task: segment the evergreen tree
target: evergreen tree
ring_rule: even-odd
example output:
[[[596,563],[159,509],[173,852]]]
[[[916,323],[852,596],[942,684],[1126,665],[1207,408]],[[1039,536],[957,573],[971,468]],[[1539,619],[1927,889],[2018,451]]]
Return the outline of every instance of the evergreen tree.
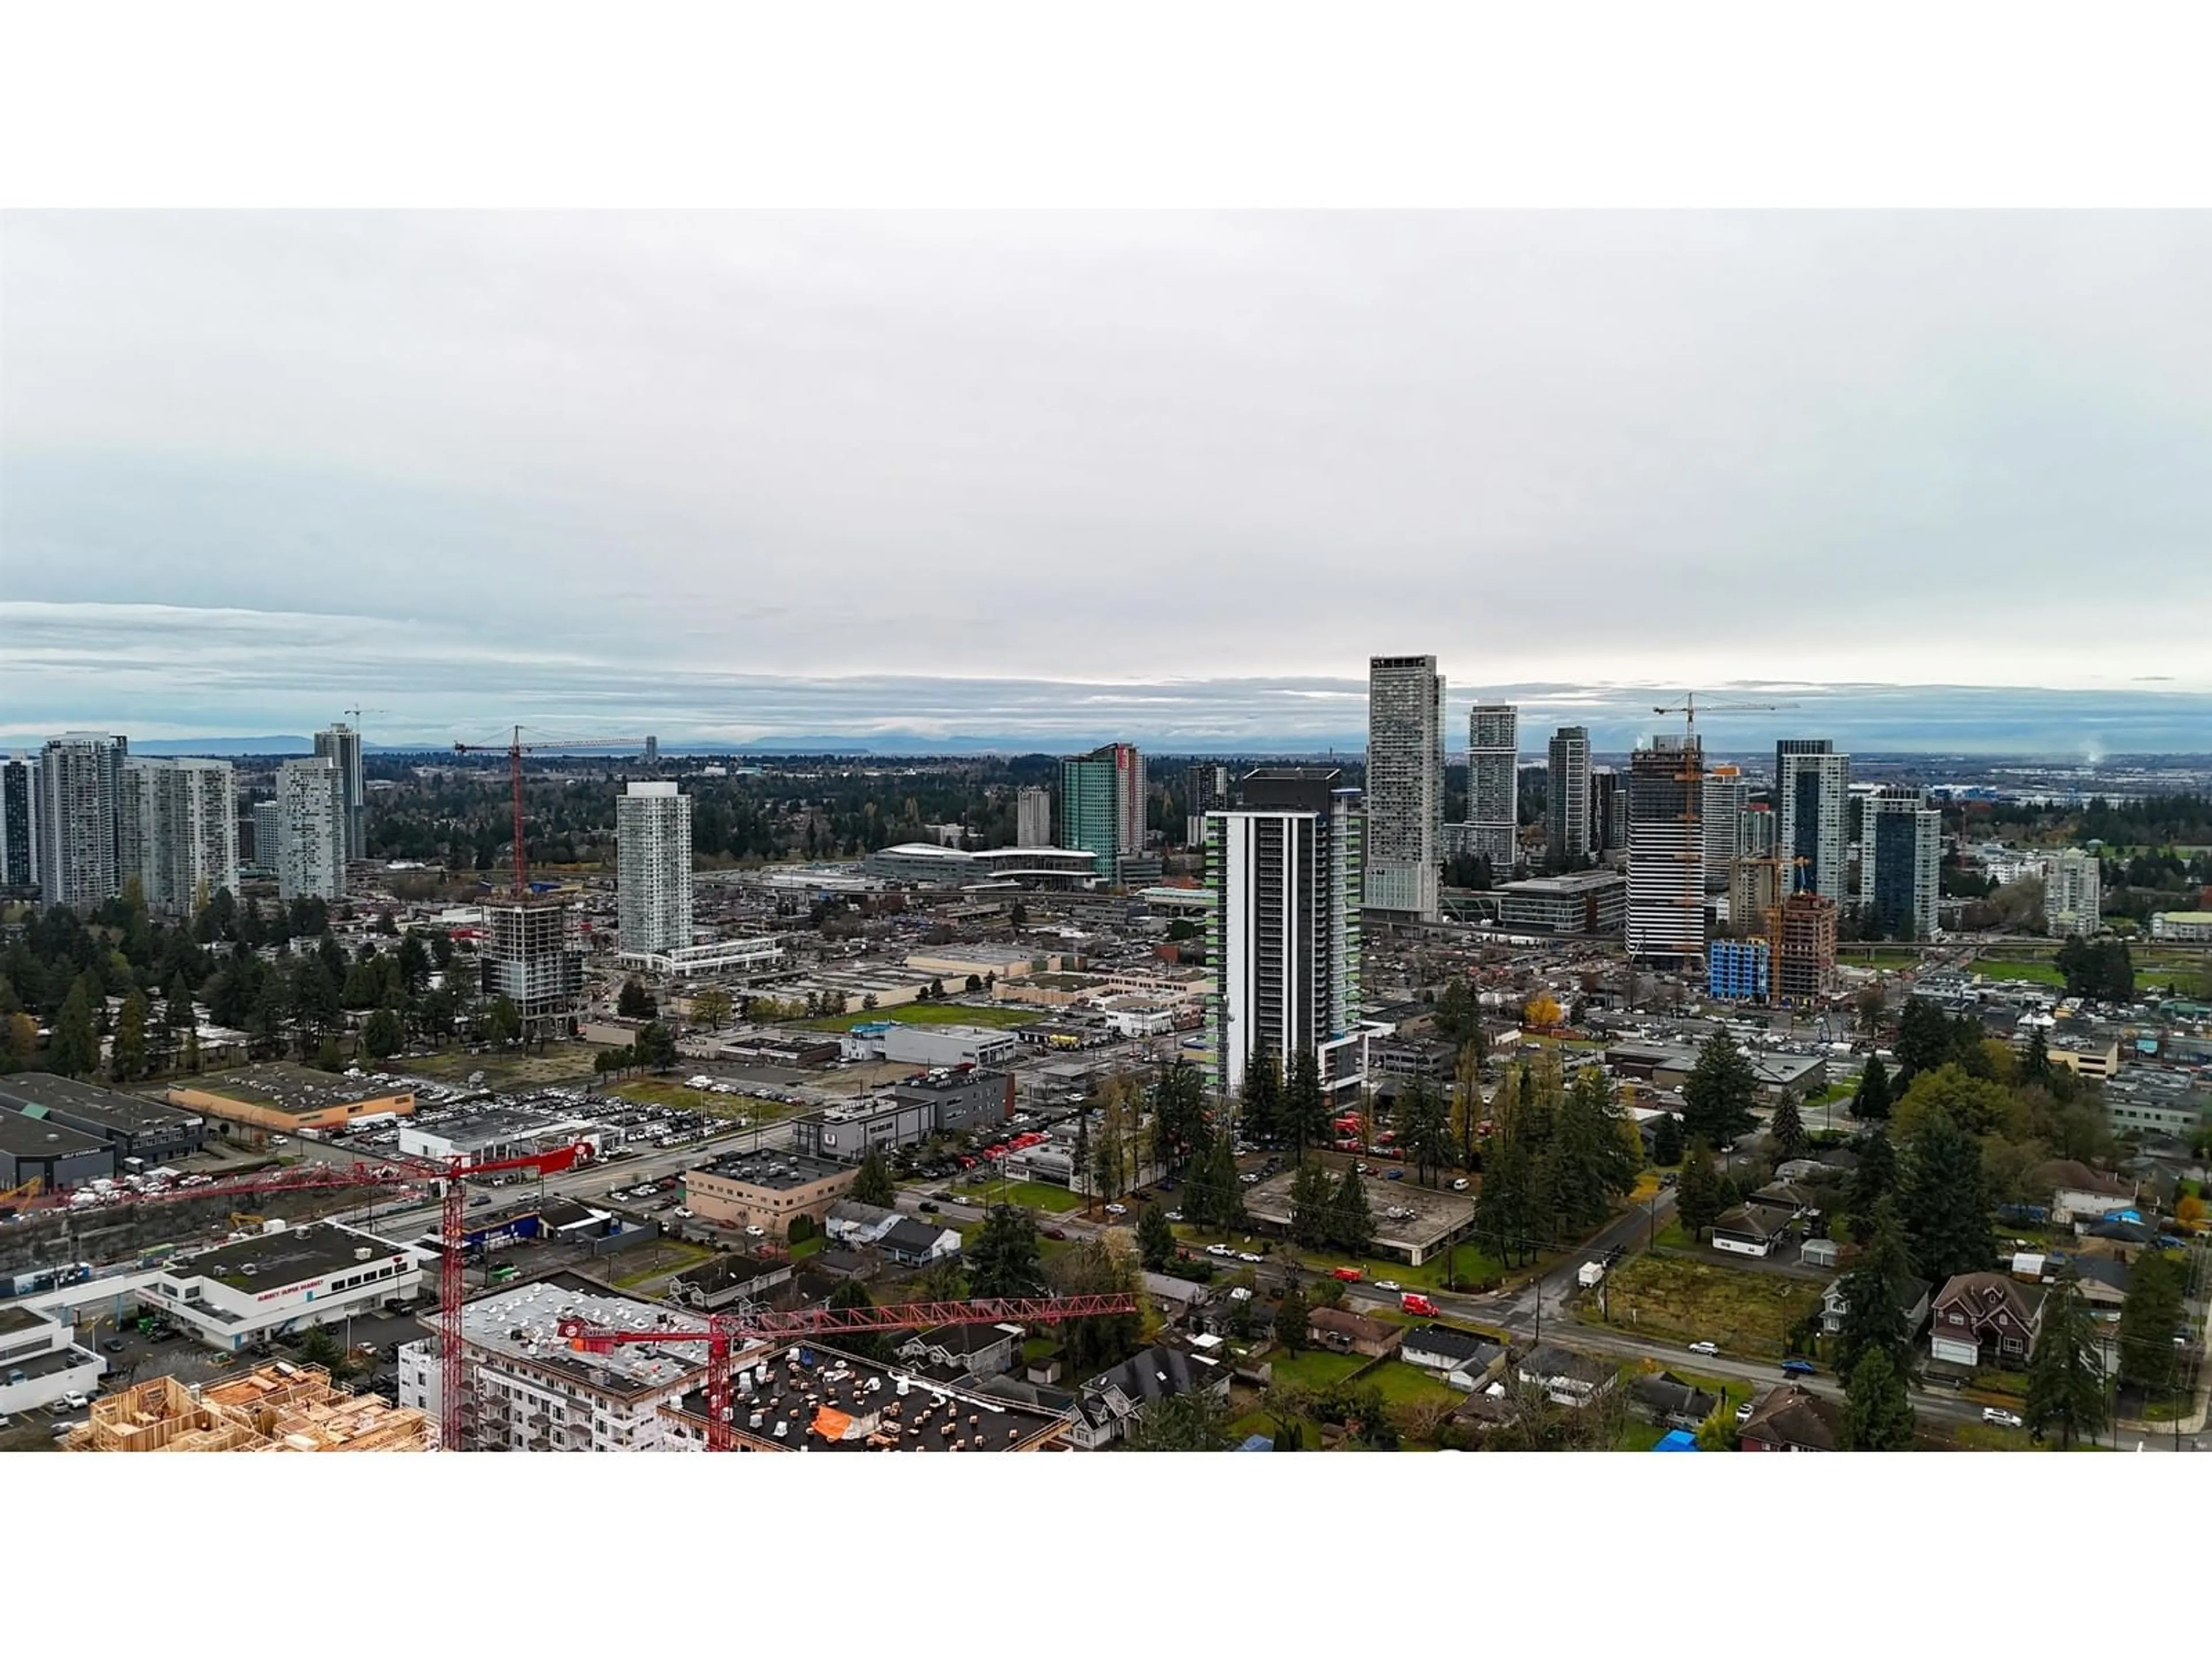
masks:
[[[1887,1119],[1893,1104],[1887,1073],[1879,1056],[1872,1056],[1867,1061],[1853,1097],[1850,1111],[1853,1116],[1863,1122],[1878,1122]]]
[[[1994,1257],[1990,1204],[1978,1144],[1959,1127],[1948,1113],[1938,1110],[1927,1121],[1902,1172],[1899,1208],[1907,1247],[1918,1275],[1939,1286],[1956,1274],[1987,1269]]]
[[[1262,1046],[1254,1050],[1243,1076],[1240,1105],[1244,1133],[1257,1141],[1272,1143],[1284,1137],[1283,1090],[1279,1063],[1273,1050]]]
[[[1373,1246],[1373,1228],[1371,1214],[1362,1181],[1356,1170],[1347,1166],[1336,1186],[1328,1206],[1329,1243],[1333,1248],[1355,1258],[1366,1255]]]
[[[146,1070],[149,1006],[144,994],[134,987],[125,997],[118,1014],[111,1052],[111,1073],[117,1081],[128,1080],[143,1075]]]
[[[66,1078],[87,1076],[98,1067],[99,1045],[94,1023],[94,993],[89,987],[97,982],[89,975],[80,975],[72,985],[53,1024],[46,1060],[54,1072]]]
[[[2058,1283],[2046,1297],[2039,1334],[2029,1367],[2024,1417],[2027,1425],[2039,1438],[2055,1427],[2063,1448],[2069,1449],[2076,1438],[2093,1441],[2107,1424],[2109,1409],[2094,1317],[2080,1291],[2078,1275],[2069,1264],[2062,1270]]]
[[[1455,1063],[1451,1110],[1451,1126],[1456,1158],[1462,1169],[1474,1170],[1484,1106],[1480,1082],[1480,1065],[1473,1042],[1461,1044]]]
[[[618,1016],[627,1018],[647,1019],[653,1018],[658,1010],[654,1000],[636,978],[631,977],[624,981],[618,994],[617,1010]]]
[[[1203,1079],[1195,1066],[1180,1059],[1159,1067],[1152,1086],[1152,1141],[1157,1160],[1164,1165],[1170,1180],[1181,1178],[1202,1146],[1205,1136],[1205,1092]]]
[[[1886,1196],[1895,1193],[1898,1187],[1898,1167],[1894,1146],[1886,1133],[1877,1130],[1863,1135],[1855,1143],[1860,1161],[1849,1182],[1847,1205],[1854,1241],[1864,1246],[1873,1236],[1875,1207]]]
[[[2118,1331],[2118,1373],[2121,1382],[2152,1395],[2164,1395],[2175,1386],[2180,1355],[2171,1340],[2185,1323],[2184,1298],[2189,1275],[2185,1258],[2178,1252],[2145,1251],[2131,1267]]]
[[[888,1166],[878,1146],[871,1146],[866,1152],[857,1170],[849,1196],[854,1202],[885,1208],[892,1207],[896,1200],[896,1188]]]
[[[1726,1207],[1723,1188],[1709,1147],[1701,1140],[1692,1140],[1684,1158],[1677,1192],[1677,1212],[1680,1221],[1693,1237],[1701,1240]]]
[[[2025,1084],[2046,1087],[2050,1086],[2052,1068],[2043,1029],[2039,1025],[2032,1027],[2021,1068],[2021,1078]]]
[[[1863,1253],[1842,1280],[1840,1288],[1846,1307],[1834,1357],[1838,1374],[1850,1378],[1860,1359],[1871,1350],[1883,1352],[1900,1370],[1908,1357],[1911,1334],[1905,1322],[1905,1291],[1913,1274],[1893,1200],[1887,1194],[1876,1202],[1870,1215],[1871,1237]]]
[[[1664,1112],[1653,1121],[1652,1160],[1655,1164],[1664,1167],[1679,1164],[1684,1153],[1684,1142],[1681,1121],[1677,1115]]]
[[[1309,1304],[1304,1293],[1293,1284],[1285,1292],[1277,1308],[1273,1328],[1276,1340],[1292,1353],[1302,1352],[1308,1345]]]
[[[1633,1188],[1641,1159],[1630,1152],[1610,1084],[1599,1066],[1589,1066],[1579,1072],[1558,1114],[1546,1163],[1552,1206],[1562,1232],[1577,1235],[1595,1226],[1610,1216],[1614,1202]]]
[[[1308,1249],[1322,1249],[1328,1243],[1332,1229],[1330,1185],[1326,1170],[1318,1161],[1297,1165],[1291,1182],[1290,1192],[1292,1236],[1297,1243]]]
[[[1445,1101],[1426,1078],[1414,1077],[1400,1099],[1395,1114],[1398,1146],[1403,1157],[1413,1164],[1418,1179],[1433,1186],[1435,1175],[1449,1161],[1453,1152],[1449,1112]]]
[[[1683,1125],[1686,1136],[1715,1149],[1731,1146],[1754,1124],[1752,1109],[1757,1095],[1757,1079],[1748,1060],[1725,1031],[1717,1031],[1704,1043],[1692,1073],[1683,1085]]]
[[[1297,1157],[1303,1159],[1306,1148],[1326,1142],[1329,1127],[1328,1102],[1322,1085],[1316,1057],[1310,1048],[1300,1049],[1291,1060],[1283,1095],[1283,1125]]]
[[[1008,1204],[994,1205],[969,1244],[966,1252],[970,1296],[978,1299],[1034,1296],[1042,1285],[1038,1244],[1034,1219],[1028,1211]]]
[[[1904,1377],[1887,1352],[1878,1346],[1866,1349],[1850,1373],[1841,1429],[1844,1449],[1863,1451],[1905,1451],[1913,1447],[1916,1425]]]
[[[1898,1084],[1900,1089],[1919,1073],[1938,1068],[1953,1057],[1955,1038],[1943,1011],[1922,998],[1909,997],[1901,1013],[1895,1050],[1901,1071]]]
[[[1769,1132],[1782,1158],[1787,1160],[1802,1157],[1809,1142],[1795,1097],[1786,1095],[1770,1118]]]
[[[362,1048],[370,1058],[380,1061],[398,1052],[404,1044],[404,1034],[398,1014],[391,1007],[380,1007],[373,1013],[363,1026]]]
[[[1161,1207],[1158,1204],[1145,1206],[1136,1230],[1140,1258],[1146,1270],[1154,1273],[1164,1272],[1175,1258],[1176,1244],[1172,1228]]]
[[[894,1347],[892,1337],[883,1330],[841,1334],[830,1339],[836,1348],[878,1364],[886,1364],[893,1358]],[[848,1278],[841,1282],[827,1298],[827,1308],[835,1310],[872,1308],[875,1304],[866,1287],[859,1279]]]

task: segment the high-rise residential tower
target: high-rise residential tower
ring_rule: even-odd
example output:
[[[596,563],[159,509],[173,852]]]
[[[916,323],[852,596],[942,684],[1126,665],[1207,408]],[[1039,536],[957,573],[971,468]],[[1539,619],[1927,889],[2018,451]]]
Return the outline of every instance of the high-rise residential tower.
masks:
[[[691,798],[680,793],[674,781],[632,781],[617,802],[618,949],[624,954],[661,954],[691,945],[692,892]]]
[[[37,820],[33,831],[42,902],[70,906],[94,906],[119,892],[121,887],[119,810],[127,738],[115,735],[77,731],[48,740],[35,768]]]
[[[0,887],[20,890],[35,887],[38,878],[35,830],[38,818],[36,801],[37,762],[19,755],[0,764]]]
[[[1217,763],[1205,762],[1190,765],[1183,774],[1186,814],[1185,844],[1191,847],[1203,846],[1205,815],[1224,805],[1229,799],[1229,767]]]
[[[1373,656],[1370,673],[1370,722],[1364,801],[1366,826],[1364,905],[1368,908],[1435,920],[1440,914],[1444,766],[1444,683],[1433,656]]]
[[[1743,817],[1749,804],[1750,785],[1736,766],[1723,763],[1711,766],[1704,781],[1700,809],[1704,835],[1705,882],[1708,892],[1727,891],[1731,866],[1741,849]]]
[[[276,865],[280,898],[313,896],[333,902],[344,896],[346,868],[343,780],[333,757],[286,760],[277,770],[276,798],[280,842]]]
[[[2100,859],[2095,851],[2069,848],[2049,860],[2045,879],[2045,911],[2050,933],[2054,936],[2094,935],[2100,927]]]
[[[255,868],[267,874],[274,874],[278,867],[282,839],[282,809],[276,799],[253,802],[250,810],[253,832],[253,864]]]
[[[1017,799],[1017,846],[1022,848],[1042,848],[1053,846],[1050,791],[1042,787],[1024,787],[1019,789]]]
[[[1476,856],[1487,859],[1497,880],[1509,878],[1516,862],[1518,817],[1517,708],[1504,704],[1475,704],[1469,713],[1468,812],[1469,849]]]
[[[1209,812],[1206,821],[1206,880],[1214,902],[1208,921],[1209,959],[1218,988],[1207,1002],[1208,1054],[1215,1086],[1232,1096],[1241,1088],[1248,1059],[1262,1046],[1286,1063],[1301,1050],[1313,1051],[1329,1093],[1358,1087],[1364,1073],[1359,1035],[1363,823],[1355,791],[1340,787],[1340,772],[1326,767],[1258,769],[1242,780],[1237,805]]]
[[[1111,882],[1115,877],[1117,859],[1142,851],[1146,822],[1146,782],[1143,759],[1133,744],[1115,744],[1061,762],[1060,846],[1093,854],[1100,877]]]
[[[1861,846],[1859,901],[1886,935],[1920,940],[1934,939],[1938,933],[1942,814],[1928,805],[1923,790],[1910,786],[1886,785],[1864,803],[1865,827]]]
[[[1619,769],[1609,767],[1592,767],[1589,775],[1589,848],[1593,855],[1623,850],[1626,844],[1626,797]]]
[[[1700,811],[1705,770],[1699,739],[1661,736],[1632,754],[1629,777],[1627,868],[1629,893],[1626,947],[1631,957],[1686,965],[1702,958],[1705,946],[1704,840]]]
[[[1850,756],[1836,752],[1829,739],[1785,739],[1777,744],[1774,808],[1778,819],[1778,852],[1791,863],[1790,890],[1815,891],[1841,904],[1846,898],[1849,847]]]
[[[313,736],[313,754],[333,760],[340,780],[344,856],[349,861],[366,858],[366,803],[362,735],[345,723],[336,723]]]
[[[219,890],[240,890],[234,770],[228,761],[191,757],[173,759],[133,757],[125,761],[118,808],[122,880],[138,879],[144,902],[150,910],[191,915]]]
[[[1589,730],[1583,726],[1557,728],[1550,741],[1547,814],[1547,852],[1548,859],[1573,866],[1588,858],[1592,851],[1591,755]]]

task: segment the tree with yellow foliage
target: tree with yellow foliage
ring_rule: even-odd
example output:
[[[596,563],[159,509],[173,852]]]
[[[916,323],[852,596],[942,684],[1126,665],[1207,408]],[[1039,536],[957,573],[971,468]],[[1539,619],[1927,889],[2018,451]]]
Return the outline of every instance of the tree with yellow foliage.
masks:
[[[1531,1030],[1547,1031],[1556,1028],[1562,1023],[1563,1012],[1558,1002],[1547,994],[1540,994],[1527,1003],[1524,1008],[1524,1026]]]

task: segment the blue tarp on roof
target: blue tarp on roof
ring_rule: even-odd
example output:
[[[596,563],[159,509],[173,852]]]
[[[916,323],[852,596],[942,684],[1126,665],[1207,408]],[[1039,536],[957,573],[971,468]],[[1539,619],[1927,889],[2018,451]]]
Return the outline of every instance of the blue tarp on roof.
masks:
[[[1272,1452],[1274,1447],[1271,1437],[1254,1432],[1237,1449],[1243,1452]]]
[[[1695,1435],[1687,1431],[1678,1429],[1670,1431],[1661,1438],[1650,1449],[1661,1452],[1694,1452],[1698,1450]]]

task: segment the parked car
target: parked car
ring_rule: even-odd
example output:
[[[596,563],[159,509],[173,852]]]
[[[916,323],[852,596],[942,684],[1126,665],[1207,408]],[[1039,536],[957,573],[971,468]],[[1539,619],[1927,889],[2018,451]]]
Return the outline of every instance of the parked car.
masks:
[[[1793,1377],[1804,1377],[1817,1375],[1817,1368],[1812,1362],[1798,1358],[1791,1358],[1784,1360],[1779,1368],[1784,1376]]]
[[[1165,1219],[1171,1223],[1181,1223],[1184,1218],[1183,1212],[1179,1210],[1171,1210],[1165,1212]]]
[[[1218,1258],[1226,1258],[1233,1255],[1229,1247],[1221,1243],[1215,1243],[1206,1246],[1206,1254]]]
[[[1401,1169],[1395,1169],[1387,1173],[1386,1179],[1392,1181],[1403,1181],[1405,1171]]]
[[[64,1395],[62,1404],[70,1410],[83,1410],[88,1407],[90,1401],[88,1397],[82,1392],[71,1391]]]
[[[1737,1407],[1735,1414],[1735,1421],[1739,1424],[1747,1422],[1753,1414],[1754,1407],[1753,1402],[1747,1400]]]
[[[1717,1344],[1709,1340],[1700,1340],[1688,1345],[1688,1352],[1709,1357],[1717,1356],[1720,1351]]]
[[[1064,1241],[1069,1237],[1065,1228],[1054,1226],[1043,1230],[1042,1236],[1048,1240]]]
[[[1247,1263],[1259,1263],[1264,1259],[1259,1253],[1248,1251],[1237,1252],[1237,1259]]]
[[[1394,1279],[1384,1279],[1375,1281],[1376,1288],[1387,1291],[1396,1292],[1401,1290],[1401,1285]]]
[[[1361,1270],[1355,1267],[1341,1267],[1332,1270],[1331,1276],[1336,1279],[1346,1283],[1358,1282],[1362,1277]]]
[[[1109,1203],[1103,1207],[1109,1215],[1118,1216],[1127,1214],[1127,1206],[1119,1203]]]
[[[1469,1189],[1469,1182],[1464,1177],[1454,1178],[1451,1183],[1451,1190],[1457,1192],[1464,1192]]]
[[[126,1345],[120,1337],[105,1339],[100,1344],[102,1351],[110,1354],[117,1354],[123,1352]]]
[[[2014,1412],[1996,1407],[1985,1407],[1982,1413],[1983,1421],[1986,1424],[2010,1428],[2021,1428],[2025,1426],[2023,1419]]]

